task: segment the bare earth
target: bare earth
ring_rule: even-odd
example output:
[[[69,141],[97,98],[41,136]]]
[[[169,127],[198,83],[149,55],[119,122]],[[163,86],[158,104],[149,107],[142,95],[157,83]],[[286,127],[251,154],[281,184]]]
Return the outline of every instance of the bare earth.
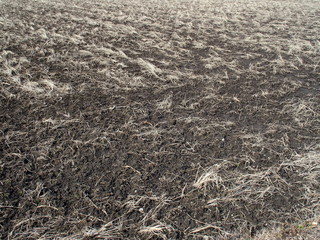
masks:
[[[0,239],[18,240],[33,239],[187,239],[308,240],[319,239],[320,188],[320,2],[316,0],[238,0],[136,0],[95,0],[55,0],[0,0]]]

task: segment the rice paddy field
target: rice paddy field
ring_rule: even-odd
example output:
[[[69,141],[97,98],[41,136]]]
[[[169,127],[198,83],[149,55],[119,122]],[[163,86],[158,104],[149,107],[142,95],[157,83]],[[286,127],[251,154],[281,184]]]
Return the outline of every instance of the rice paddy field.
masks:
[[[315,240],[320,238],[320,0],[136,0],[54,0],[0,0],[0,239],[15,240],[51,239],[64,240],[115,239],[158,240],[285,240]]]

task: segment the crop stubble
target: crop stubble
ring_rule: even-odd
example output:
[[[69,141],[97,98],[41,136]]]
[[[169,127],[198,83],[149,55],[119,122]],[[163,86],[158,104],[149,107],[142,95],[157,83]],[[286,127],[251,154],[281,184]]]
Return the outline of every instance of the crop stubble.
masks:
[[[318,1],[223,1],[126,1],[0,1],[0,78],[0,116],[1,120],[0,143],[0,236],[4,239],[219,239],[264,238],[266,230],[319,216],[320,102],[319,66],[320,58],[320,5]],[[305,230],[316,226],[306,224],[303,228],[276,231],[269,231],[266,239],[279,239],[299,237]]]

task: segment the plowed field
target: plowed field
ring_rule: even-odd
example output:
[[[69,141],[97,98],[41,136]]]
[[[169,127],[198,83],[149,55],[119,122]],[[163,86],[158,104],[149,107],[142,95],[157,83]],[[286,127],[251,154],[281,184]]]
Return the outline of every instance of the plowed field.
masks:
[[[320,2],[315,0],[238,0],[169,0],[163,1],[141,0],[52,1],[0,0],[0,239],[7,239],[216,239],[316,239],[318,226],[320,203]]]

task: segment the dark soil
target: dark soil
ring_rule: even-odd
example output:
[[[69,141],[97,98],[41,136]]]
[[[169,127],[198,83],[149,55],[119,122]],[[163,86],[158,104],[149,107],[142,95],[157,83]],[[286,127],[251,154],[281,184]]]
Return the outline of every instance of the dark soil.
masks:
[[[92,239],[165,239],[214,239],[219,238],[232,239],[251,238],[262,229],[303,220],[314,216],[319,210],[319,164],[320,109],[319,68],[314,68],[319,55],[319,47],[299,52],[304,64],[295,63],[296,56],[286,55],[290,33],[300,29],[295,38],[315,44],[316,39],[309,39],[320,30],[313,4],[304,8],[304,15],[285,1],[283,9],[291,11],[291,16],[285,16],[270,3],[266,11],[274,12],[274,19],[263,23],[265,15],[255,21],[261,23],[261,28],[250,27],[249,10],[240,8],[223,23],[208,18],[218,5],[212,5],[212,12],[205,4],[197,6],[188,1],[184,5],[143,1],[136,3],[126,1],[112,2],[60,1],[53,3],[26,1],[1,2],[0,35],[1,68],[0,76],[0,239],[7,239]],[[195,183],[199,177],[212,168],[218,180],[210,180],[197,187]],[[270,31],[279,22],[294,18],[295,13],[306,21],[288,22],[284,31]],[[253,36],[261,30],[262,38],[268,39],[264,45],[256,41],[244,42],[242,36]],[[139,57],[163,70],[156,74],[138,64]],[[276,63],[280,53],[268,52],[264,46],[281,50],[284,63]],[[223,60],[213,59],[214,67],[207,67],[205,60],[215,55]],[[99,52],[101,47],[113,50],[108,53]],[[195,42],[204,42],[205,48],[198,48]],[[160,230],[149,230],[149,226],[162,226]],[[172,33],[177,33],[181,39],[172,39]],[[51,86],[43,79],[48,79],[56,85]],[[45,31],[48,37],[41,37],[41,31]],[[35,83],[31,89],[27,87],[30,82]],[[85,55],[82,50],[93,53]],[[307,159],[303,164],[298,159]],[[29,61],[23,63],[23,57]]]

